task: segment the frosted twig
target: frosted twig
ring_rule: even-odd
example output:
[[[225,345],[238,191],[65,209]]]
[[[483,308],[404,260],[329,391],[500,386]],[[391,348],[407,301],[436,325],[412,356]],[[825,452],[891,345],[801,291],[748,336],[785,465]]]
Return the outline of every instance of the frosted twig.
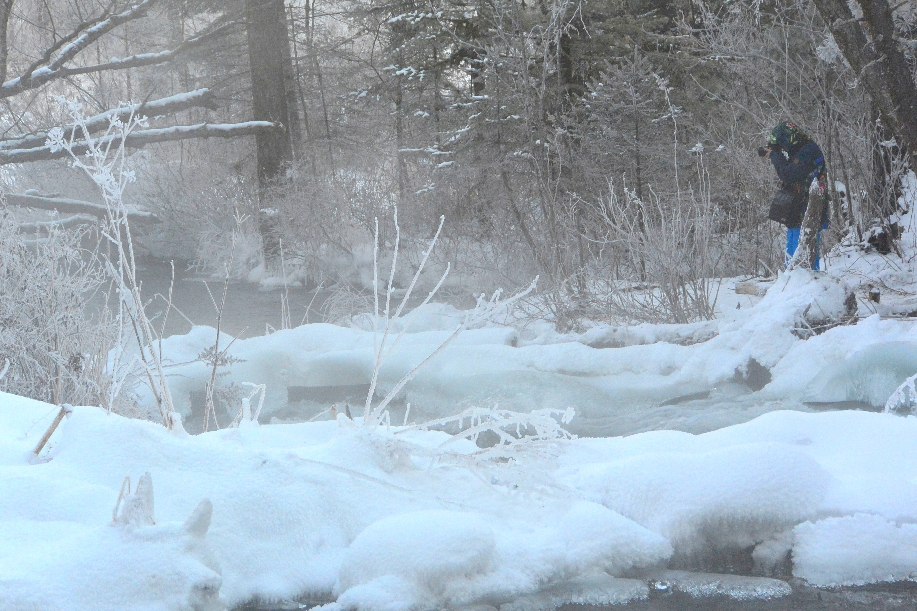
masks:
[[[899,412],[905,410],[913,411],[913,409],[917,403],[917,373],[904,381],[892,394],[887,401],[884,410],[885,413]]]
[[[431,360],[440,353],[465,330],[470,328],[493,317],[498,310],[507,308],[533,291],[537,285],[538,277],[536,277],[530,285],[523,291],[505,300],[500,301],[501,290],[495,291],[491,299],[486,301],[481,296],[478,301],[478,305],[454,331],[430,354],[407,373],[371,412],[365,424],[378,424],[378,419],[385,409],[411,379]]]

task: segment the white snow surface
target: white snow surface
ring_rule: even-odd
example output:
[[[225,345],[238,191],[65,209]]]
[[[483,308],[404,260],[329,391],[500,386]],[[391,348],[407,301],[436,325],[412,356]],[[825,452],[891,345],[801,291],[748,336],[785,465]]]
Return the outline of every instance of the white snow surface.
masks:
[[[653,575],[679,555],[769,542],[795,526],[798,575],[819,584],[856,583],[911,576],[910,551],[890,556],[883,551],[896,540],[916,542],[917,504],[917,418],[864,412],[772,412],[750,422],[699,435],[667,431],[620,437],[544,441],[524,443],[509,462],[482,459],[472,442],[452,442],[446,433],[391,427],[370,431],[341,415],[337,421],[234,428],[193,436],[179,435],[153,423],[127,419],[93,407],[78,407],[65,419],[39,459],[30,453],[57,411],[52,405],[0,394],[0,599],[4,610],[182,609],[196,596],[220,588],[219,604],[234,605],[256,596],[273,600],[305,593],[336,599],[333,608],[425,609],[504,604],[543,608],[578,600],[621,601],[646,596],[633,575]],[[155,491],[154,525],[113,523],[112,513],[124,476],[136,479],[149,471]],[[209,530],[181,524],[204,499],[213,504]],[[888,559],[879,569],[849,551],[863,549],[863,532],[875,533],[869,557]]]
[[[849,516],[827,518],[816,523],[806,522],[797,526],[794,531],[796,542],[793,551],[794,573],[813,584],[830,586],[843,585],[862,585],[880,582],[904,581],[917,579],[917,524],[909,523],[898,525],[893,521],[874,514],[856,514]]]

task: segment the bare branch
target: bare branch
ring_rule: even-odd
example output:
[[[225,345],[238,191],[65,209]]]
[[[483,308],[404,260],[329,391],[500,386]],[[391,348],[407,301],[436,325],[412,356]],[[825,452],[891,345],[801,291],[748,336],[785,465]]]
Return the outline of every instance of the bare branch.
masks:
[[[168,63],[239,25],[239,21],[229,21],[207,29],[200,34],[184,41],[178,46],[173,49],[152,53],[139,54],[123,58],[118,58],[106,63],[80,67],[61,69],[60,77],[140,67]]]
[[[163,116],[191,108],[200,107],[215,109],[216,105],[214,94],[205,87],[191,92],[183,93],[156,100],[116,108],[86,119],[85,126],[91,134],[108,128],[110,122],[114,119],[125,121],[132,115]],[[47,132],[38,132],[16,138],[0,141],[0,150],[28,149],[44,147],[48,136]],[[68,140],[72,139],[77,131],[77,138],[82,127],[77,125],[64,126],[64,138]]]
[[[85,22],[77,26],[76,31],[83,32],[70,42],[63,46],[54,59],[42,67],[31,67],[21,76],[6,82],[0,88],[0,98],[9,97],[30,89],[39,87],[46,83],[66,75],[65,64],[71,60],[84,49],[121,24],[138,19],[146,15],[149,8],[160,0],[141,0],[141,2],[122,12],[108,17],[90,26],[90,22]]]
[[[140,148],[149,144],[168,141],[216,137],[225,138],[254,135],[263,130],[283,129],[281,124],[264,121],[251,121],[237,124],[209,124],[205,123],[187,126],[179,126],[157,129],[149,129],[131,133],[125,140],[125,146],[129,148]],[[50,147],[46,147],[0,151],[0,166],[9,164],[58,159],[70,157],[70,153],[65,150],[52,151]],[[120,141],[120,136],[108,136],[95,141],[102,148]],[[73,154],[78,155],[85,153],[89,146],[84,142],[75,142],[72,147]]]

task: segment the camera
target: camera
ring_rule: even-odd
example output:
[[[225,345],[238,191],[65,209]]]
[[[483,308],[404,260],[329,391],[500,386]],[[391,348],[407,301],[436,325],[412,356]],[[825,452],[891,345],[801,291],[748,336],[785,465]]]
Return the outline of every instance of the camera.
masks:
[[[765,157],[767,154],[769,150],[768,148],[761,146],[762,147],[758,147],[757,152],[760,157]]]

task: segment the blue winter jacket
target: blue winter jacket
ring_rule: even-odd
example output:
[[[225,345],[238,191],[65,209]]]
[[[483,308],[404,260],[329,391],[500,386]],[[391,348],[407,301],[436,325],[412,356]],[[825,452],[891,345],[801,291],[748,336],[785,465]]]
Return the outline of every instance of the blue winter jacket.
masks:
[[[813,179],[817,174],[825,171],[825,164],[822,151],[815,142],[809,141],[787,159],[782,152],[774,150],[769,157],[780,180],[784,183],[784,187],[800,193],[807,193]],[[828,210],[826,206],[822,222],[822,228],[828,228]],[[808,200],[807,197],[804,201],[803,210],[807,208]]]
[[[810,141],[787,159],[780,151],[773,151],[769,157],[779,178],[783,182],[785,187],[792,188],[802,191],[807,191],[817,172],[824,171],[824,161],[823,154],[819,146],[814,141]]]

